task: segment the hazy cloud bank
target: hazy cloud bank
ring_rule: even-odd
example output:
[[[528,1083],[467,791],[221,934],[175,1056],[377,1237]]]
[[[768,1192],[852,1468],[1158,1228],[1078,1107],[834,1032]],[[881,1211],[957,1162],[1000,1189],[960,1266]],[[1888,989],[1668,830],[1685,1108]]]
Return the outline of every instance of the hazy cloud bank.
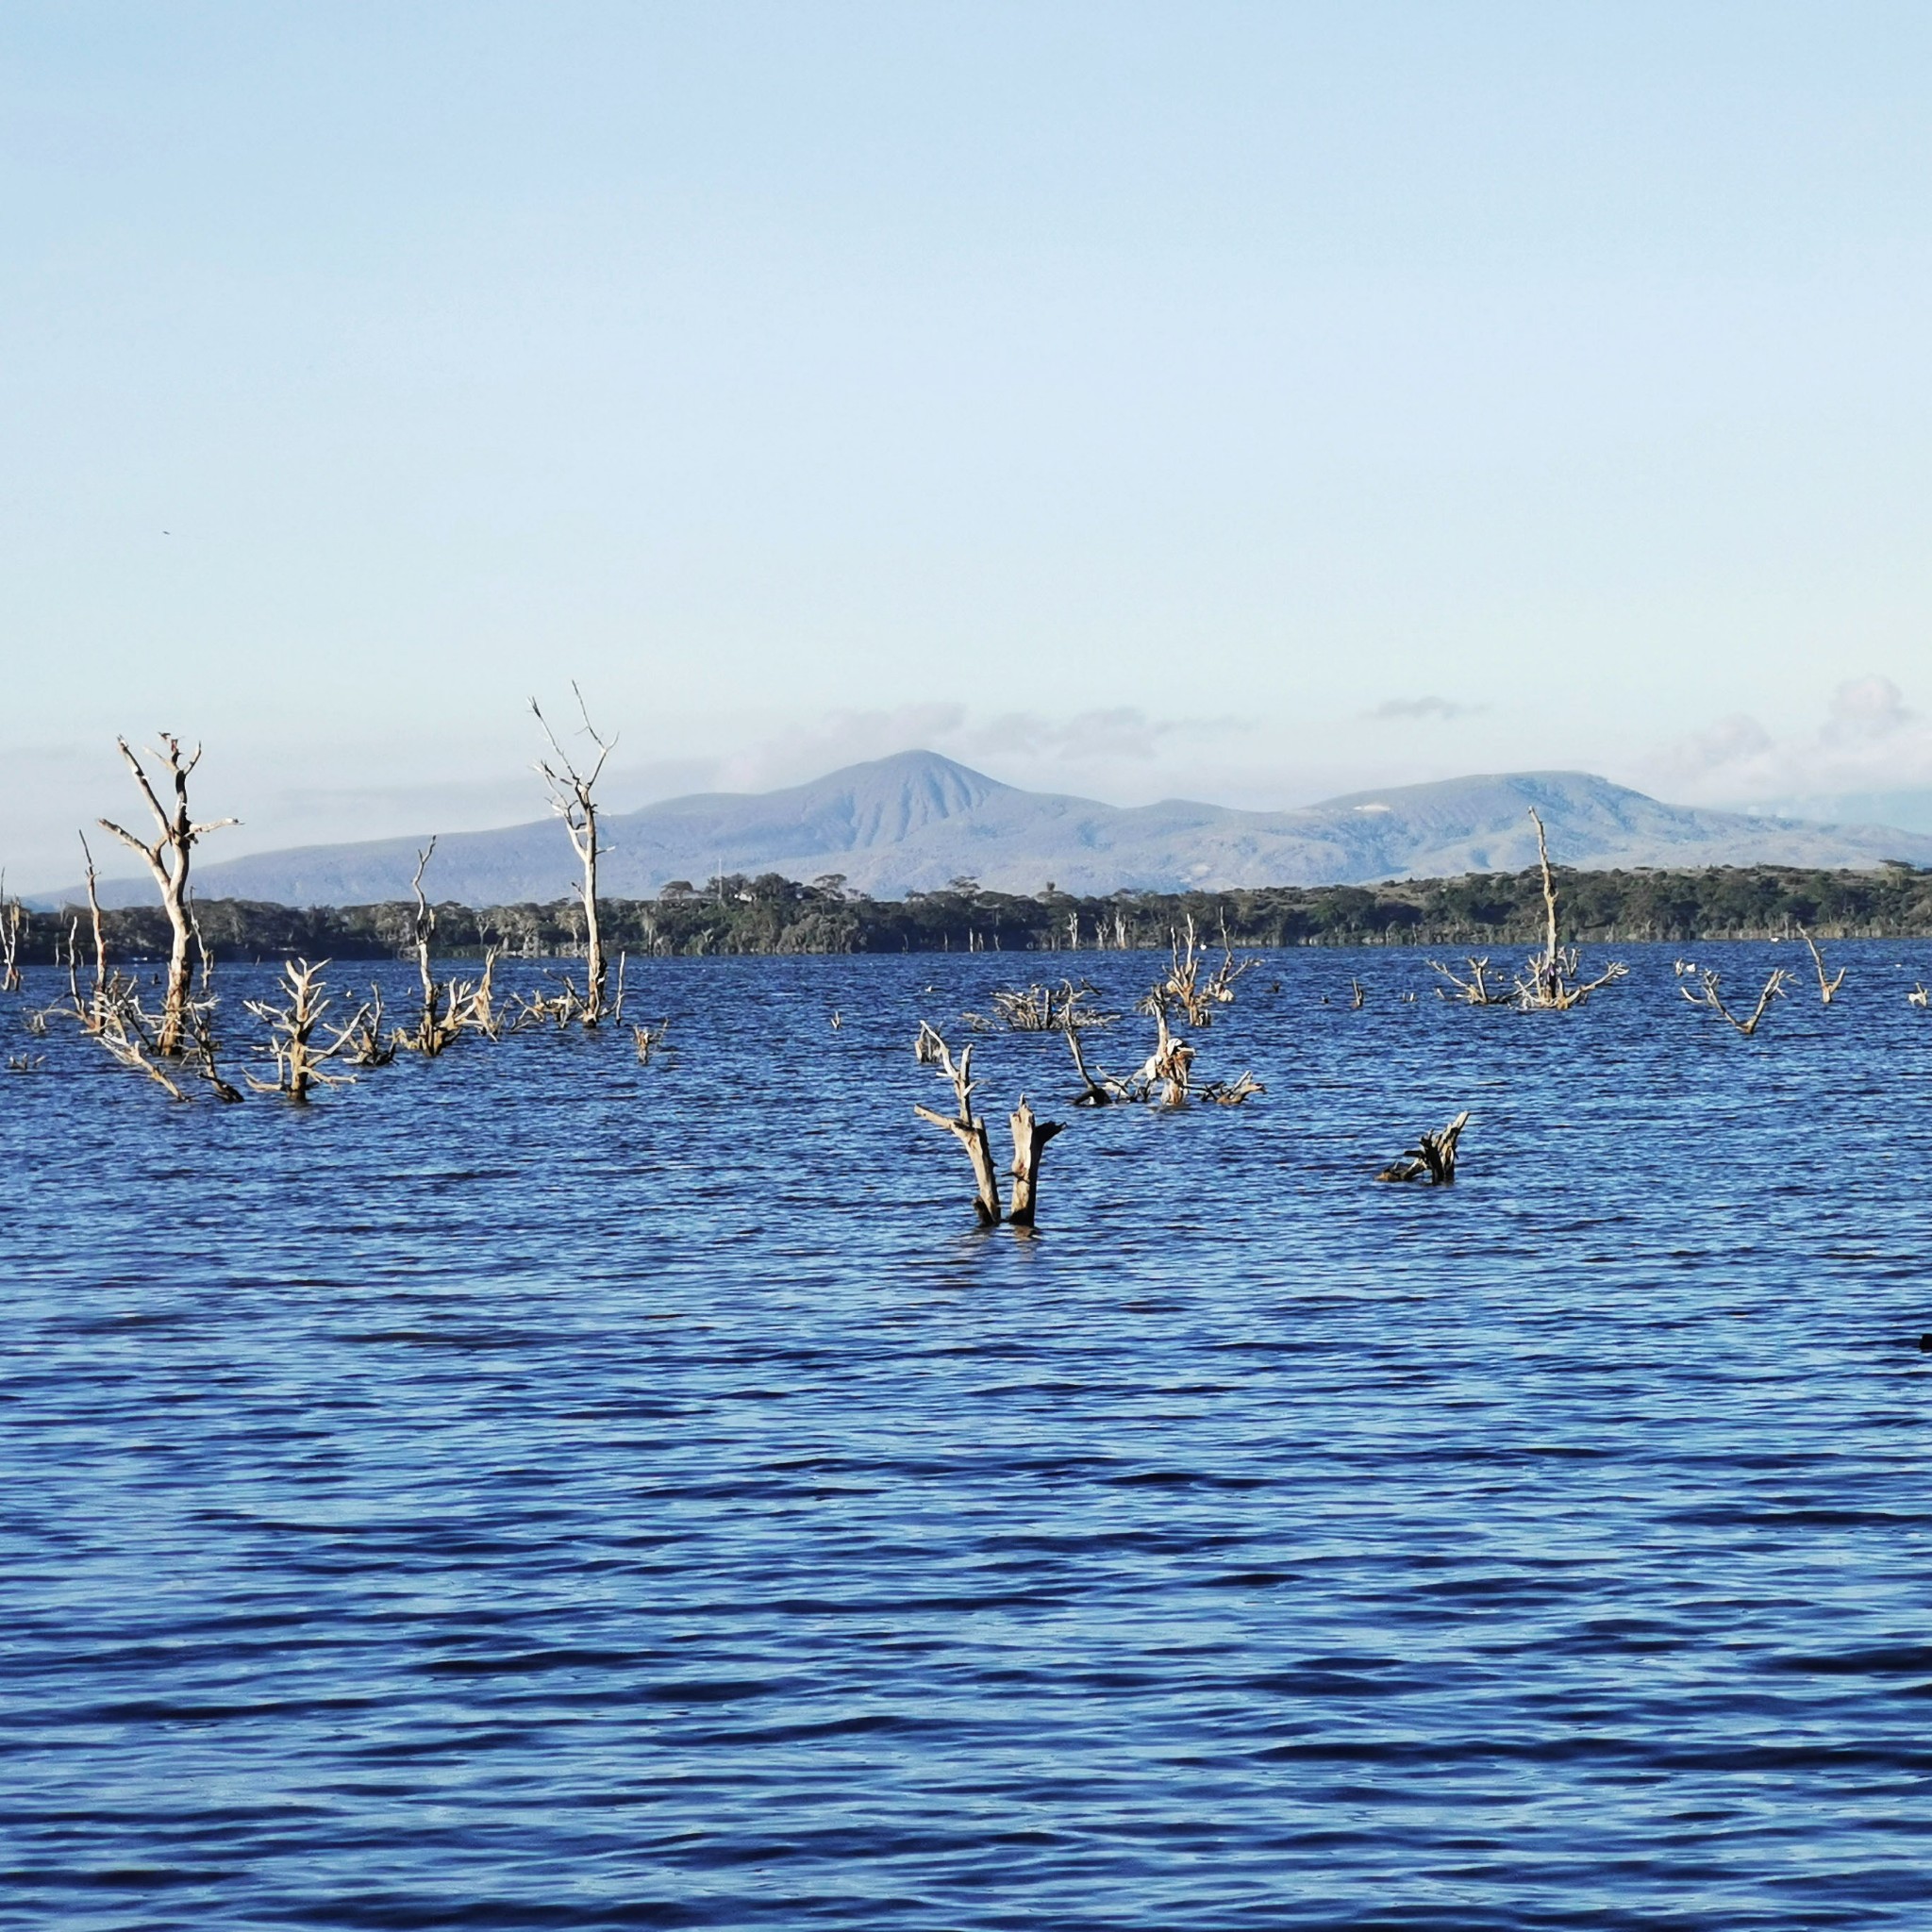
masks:
[[[1870,676],[1841,683],[1833,693],[1824,720],[1815,729],[1777,738],[1748,713],[1736,713],[1659,751],[1647,762],[1640,782],[1661,795],[1685,802],[1719,805],[1761,805],[1813,799],[1913,791],[1932,787],[1932,722],[1909,708],[1900,688],[1888,677]]]

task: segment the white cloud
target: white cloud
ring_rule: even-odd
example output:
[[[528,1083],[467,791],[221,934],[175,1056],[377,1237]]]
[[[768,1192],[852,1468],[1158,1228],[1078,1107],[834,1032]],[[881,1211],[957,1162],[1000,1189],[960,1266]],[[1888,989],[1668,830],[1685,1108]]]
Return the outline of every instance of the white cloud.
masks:
[[[1833,693],[1825,718],[1816,729],[1777,738],[1748,714],[1735,714],[1660,750],[1645,761],[1641,781],[1663,795],[1693,803],[1743,804],[1915,789],[1932,785],[1932,723],[1908,708],[1900,688],[1887,677],[1870,676],[1841,683]]]
[[[1452,720],[1469,715],[1479,708],[1466,705],[1432,694],[1410,698],[1393,698],[1383,701],[1365,715],[1373,721]]]

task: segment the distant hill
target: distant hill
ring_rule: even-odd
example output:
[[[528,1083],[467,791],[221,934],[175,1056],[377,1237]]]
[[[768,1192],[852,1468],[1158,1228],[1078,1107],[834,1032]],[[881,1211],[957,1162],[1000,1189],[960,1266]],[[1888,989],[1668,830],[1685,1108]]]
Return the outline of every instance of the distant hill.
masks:
[[[804,880],[833,873],[877,897],[935,889],[962,874],[996,890],[1032,892],[1050,880],[1072,893],[1356,883],[1520,870],[1536,859],[1528,807],[1541,812],[1557,862],[1586,868],[1772,864],[1835,868],[1874,866],[1890,858],[1932,864],[1932,836],[1880,827],[1830,825],[1674,807],[1585,773],[1536,773],[1472,777],[1358,793],[1292,811],[1256,812],[1175,800],[1134,808],[1014,789],[930,752],[912,752],[847,768],[811,783],[761,794],[697,794],[608,817],[603,889],[611,897],[649,897],[669,880],[771,872]],[[200,895],[302,906],[352,906],[407,897],[420,838],[290,849],[204,865],[195,874]],[[575,866],[560,824],[549,821],[441,838],[426,882],[435,898],[480,906],[555,900],[569,888]],[[103,903],[127,907],[152,896],[146,880],[105,883]]]

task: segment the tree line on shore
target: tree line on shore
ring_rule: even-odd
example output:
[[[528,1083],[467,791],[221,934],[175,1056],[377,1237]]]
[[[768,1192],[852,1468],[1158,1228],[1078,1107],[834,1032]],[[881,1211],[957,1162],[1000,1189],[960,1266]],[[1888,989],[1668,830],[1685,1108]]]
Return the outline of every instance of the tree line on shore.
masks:
[[[1535,940],[1545,918],[1539,871],[1350,886],[1076,895],[1047,887],[1034,895],[988,891],[968,878],[893,901],[853,892],[838,874],[807,884],[775,874],[718,876],[699,886],[675,881],[652,899],[601,899],[602,944],[642,956],[1162,949],[1188,920],[1241,947],[1320,944],[1508,945]],[[1604,871],[1559,869],[1568,937],[1605,943],[1791,938],[1801,926],[1835,938],[1932,937],[1932,872],[1895,862],[1876,871],[1829,871],[1768,866]],[[206,899],[195,908],[206,944],[217,958],[394,958],[413,951],[419,914],[410,901],[306,909],[247,900]],[[553,958],[581,953],[586,932],[578,896],[476,908],[444,902],[435,906],[438,951]],[[108,940],[121,957],[154,957],[169,951],[170,926],[160,906],[103,912]],[[22,964],[64,958],[75,912],[15,912]]]

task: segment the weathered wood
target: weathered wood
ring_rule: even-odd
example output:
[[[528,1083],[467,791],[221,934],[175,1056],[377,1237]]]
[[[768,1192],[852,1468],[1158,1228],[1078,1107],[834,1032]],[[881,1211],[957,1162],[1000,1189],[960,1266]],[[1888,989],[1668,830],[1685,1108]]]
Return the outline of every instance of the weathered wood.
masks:
[[[24,906],[17,898],[9,900],[6,894],[4,870],[0,870],[0,993],[22,991],[23,981],[18,965],[19,948],[24,921]]]
[[[1697,991],[1679,986],[1680,994],[1690,1003],[1711,1009],[1744,1037],[1752,1037],[1764,1017],[1773,1000],[1783,996],[1791,975],[1782,967],[1774,969],[1760,991],[1754,1010],[1747,1018],[1734,1013],[1723,999],[1720,975],[1714,971],[1707,970],[1699,974],[1699,988]]]
[[[1039,1120],[1023,1094],[1018,1108],[1008,1118],[1013,1145],[1011,1202],[1007,1219],[1015,1226],[1029,1227],[1034,1225],[1040,1169],[1045,1145],[1063,1129],[1063,1124]]]
[[[1806,930],[1801,926],[1798,934],[1809,951],[1814,964],[1823,1004],[1828,1007],[1844,981],[1847,969],[1841,967],[1835,975],[1828,975],[1824,959],[1819,948]]]
[[[1576,949],[1558,946],[1557,897],[1543,824],[1534,807],[1527,811],[1536,829],[1545,913],[1545,944],[1526,964],[1526,976],[1516,980],[1517,1002],[1524,1008],[1561,1011],[1580,1007],[1596,991],[1626,976],[1627,969],[1623,962],[1611,962],[1597,979],[1584,983],[1579,977],[1579,956]]]
[[[264,1001],[246,1001],[247,1009],[270,1026],[269,1051],[277,1070],[275,1081],[261,1081],[249,1074],[247,1083],[258,1091],[281,1091],[296,1104],[306,1104],[315,1085],[353,1084],[353,1076],[324,1072],[325,1063],[345,1051],[356,1037],[357,1020],[337,1030],[332,1041],[324,1043],[319,1038],[331,999],[324,993],[319,974],[328,961],[312,964],[305,960],[285,961],[282,974],[283,1005],[275,1006]]]
[[[1439,960],[1428,961],[1430,968],[1449,982],[1460,1002],[1477,1006],[1514,1005],[1517,999],[1516,991],[1491,985],[1489,979],[1490,962],[1487,957],[1468,957],[1464,963],[1469,977],[1462,977]],[[1448,1000],[1452,996],[1438,987],[1438,996]]]
[[[143,859],[158,886],[171,930],[171,948],[157,1051],[169,1058],[180,1055],[187,1031],[192,972],[190,958],[192,928],[189,903],[191,859],[193,846],[206,833],[240,823],[233,818],[197,824],[192,820],[188,800],[188,780],[202,756],[199,744],[185,758],[175,736],[159,734],[166,753],[149,752],[168,768],[173,792],[172,806],[164,808],[142,763],[123,738],[116,741],[158,827],[158,837],[150,844],[118,824],[102,818],[99,822]]]
[[[1440,1187],[1455,1183],[1458,1140],[1472,1115],[1465,1109],[1438,1130],[1421,1132],[1416,1146],[1406,1151],[1404,1158],[1378,1173],[1375,1178],[1382,1182],[1420,1182]]]
[[[974,1085],[970,1076],[973,1047],[969,1042],[956,1062],[942,1038],[933,1031],[932,1040],[941,1076],[954,1086],[957,1112],[950,1118],[915,1103],[915,1111],[924,1119],[952,1133],[965,1149],[974,1172],[975,1186],[975,1212],[982,1225],[995,1225],[1001,1219],[1001,1201],[985,1122],[972,1112],[971,1097]]]
[[[617,739],[605,740],[592,725],[580,690],[574,680],[571,688],[578,702],[583,730],[597,753],[588,771],[579,771],[565,752],[533,696],[529,706],[549,741],[556,762],[540,760],[537,767],[550,791],[552,808],[563,822],[583,871],[578,892],[586,927],[586,991],[576,1015],[586,1028],[597,1028],[608,1010],[608,965],[601,931],[598,898],[599,843],[598,808],[593,791]]]

